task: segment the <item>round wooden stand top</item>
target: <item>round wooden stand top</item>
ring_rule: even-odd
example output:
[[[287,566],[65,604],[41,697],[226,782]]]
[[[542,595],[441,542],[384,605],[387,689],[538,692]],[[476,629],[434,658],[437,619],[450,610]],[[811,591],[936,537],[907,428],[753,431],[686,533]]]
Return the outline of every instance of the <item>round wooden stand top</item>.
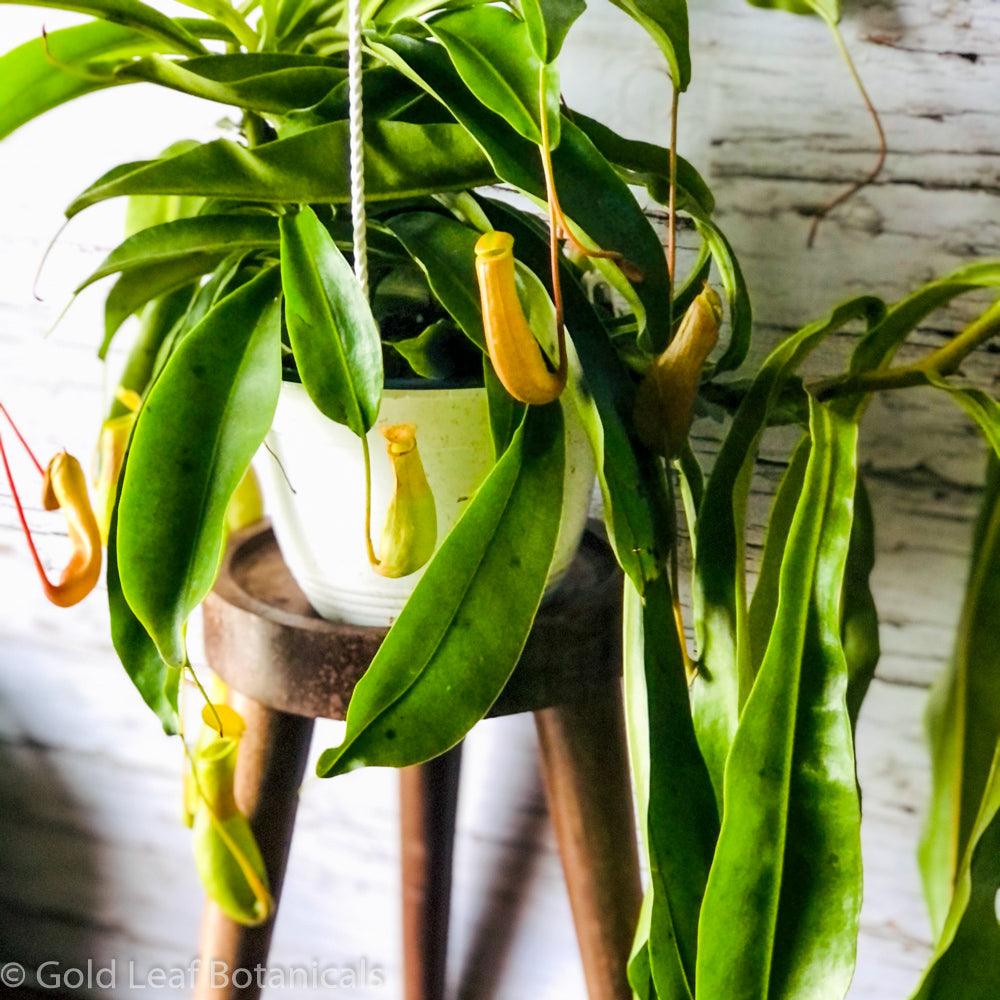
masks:
[[[316,613],[287,570],[270,527],[265,524],[234,535],[224,559],[216,586],[204,605],[206,651],[210,665],[232,688],[271,708],[301,716],[343,719],[353,688],[370,663],[388,630],[327,621]],[[609,547],[596,531],[587,529],[575,560],[559,588],[545,599],[514,675],[489,714],[500,715],[536,710],[573,701],[617,676],[620,670],[621,576]]]

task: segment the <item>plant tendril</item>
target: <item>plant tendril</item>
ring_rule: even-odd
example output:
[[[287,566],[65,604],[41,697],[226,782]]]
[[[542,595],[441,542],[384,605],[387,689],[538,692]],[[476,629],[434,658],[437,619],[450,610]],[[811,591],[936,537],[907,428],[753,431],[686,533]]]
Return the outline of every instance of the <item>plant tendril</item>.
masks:
[[[834,210],[877,179],[883,168],[887,154],[887,142],[880,116],[873,103],[847,47],[838,26],[832,22],[828,22],[835,41],[875,127],[878,144],[877,158],[873,168],[861,179],[855,182],[820,208],[814,215],[807,238],[806,245],[810,249],[814,244],[818,229],[823,220]]]

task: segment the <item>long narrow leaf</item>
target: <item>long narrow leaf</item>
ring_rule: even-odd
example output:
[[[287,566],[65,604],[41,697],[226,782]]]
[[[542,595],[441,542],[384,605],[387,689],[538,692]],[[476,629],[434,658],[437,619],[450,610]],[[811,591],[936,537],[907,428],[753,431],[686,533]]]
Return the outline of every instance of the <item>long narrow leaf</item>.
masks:
[[[694,576],[695,624],[700,658],[699,673],[691,690],[700,746],[709,766],[717,796],[721,803],[723,769],[741,709],[753,682],[748,627],[744,540],[746,505],[754,461],[762,435],[786,385],[803,359],[830,334],[853,320],[864,319],[870,323],[882,316],[884,304],[874,297],[859,297],[837,307],[827,318],[808,325],[783,341],[766,359],[741,402],[711,473],[698,517],[697,542],[698,557]]]
[[[632,755],[647,773],[640,790],[640,821],[643,825],[650,869],[652,897],[647,957],[657,994],[663,997],[692,997],[694,988],[698,920],[718,828],[718,816],[707,769],[700,755],[691,717],[684,666],[672,615],[669,579],[665,574],[648,584],[641,601],[630,582],[626,584],[625,615],[625,684],[642,694],[629,702],[629,732],[641,732],[646,760],[641,749]]]
[[[528,409],[524,423],[434,557],[352,697],[343,744],[322,754],[316,768],[321,776],[332,776],[362,765],[405,766],[425,761],[451,748],[485,714],[501,692],[520,656],[543,593],[559,529],[564,459],[562,410],[558,403]]]
[[[475,244],[480,234],[454,219],[428,212],[414,212],[393,216],[385,225],[399,240],[424,272],[435,296],[470,340],[480,348],[484,347],[485,340],[475,267]]]
[[[182,341],[148,395],[136,423],[119,506],[117,541],[119,571],[124,597],[168,664],[175,666],[185,663],[184,627],[188,617],[213,585],[223,545],[225,510],[229,500],[270,425],[280,387],[280,337],[277,270],[273,267],[221,301]]]
[[[311,106],[320,100],[344,79],[344,69],[333,66],[311,65],[291,66],[229,79],[218,80],[207,74],[211,69],[211,56],[182,63],[154,54],[130,62],[115,71],[116,78],[124,82],[141,81],[153,83],[190,95],[236,107],[279,114]]]
[[[857,470],[857,424],[832,409],[813,402],[809,419],[812,444],[802,490],[782,562],[777,614],[763,663],[740,719],[725,772],[723,823],[700,918],[697,995],[749,1000],[783,997],[843,1000],[853,973],[861,895],[860,815],[851,729],[846,707],[847,667],[840,639],[840,608]]]
[[[82,193],[66,210],[69,218],[98,201],[131,194],[188,194],[238,200],[305,204],[317,202],[347,203],[350,189],[347,150],[347,122],[334,122],[249,150],[230,140],[215,140],[183,154],[163,160],[142,161],[115,168]],[[401,121],[368,121],[365,132],[366,195],[373,202],[488,184],[496,177],[477,145],[460,126],[448,124],[417,125]]]
[[[960,864],[968,848],[971,832],[985,790],[996,742],[1000,739],[1000,617],[1000,460],[991,455],[982,505],[972,540],[972,559],[952,660],[933,686],[928,704],[927,725],[932,761],[932,795],[919,855],[925,892],[935,932],[940,934],[950,906]]]
[[[995,959],[1000,952],[1000,920],[997,916],[997,895],[1000,890],[1000,743],[998,741],[982,800],[957,877],[955,889],[943,932],[934,953],[931,966],[912,1000],[984,1000],[1000,995],[1000,963]]]
[[[231,252],[266,248],[277,249],[279,240],[277,219],[271,216],[230,214],[226,215],[207,215],[184,218],[143,229],[128,238],[112,251],[97,268],[76,288],[76,294],[94,282],[108,275],[144,267],[156,267],[194,255],[201,255],[219,259]]]
[[[139,0],[28,0],[29,5],[73,11],[89,15],[106,22],[134,29],[149,37],[161,40],[170,47],[169,51],[179,51],[197,55],[204,54],[206,50],[196,37],[178,22]],[[0,0],[0,3],[16,3],[23,5],[26,0]]]
[[[281,272],[285,305],[285,319],[299,374],[310,398],[327,417],[349,427],[356,435],[364,436],[377,420],[383,384],[382,350],[379,332],[367,301],[353,271],[313,211],[307,207],[295,214],[281,217]]]

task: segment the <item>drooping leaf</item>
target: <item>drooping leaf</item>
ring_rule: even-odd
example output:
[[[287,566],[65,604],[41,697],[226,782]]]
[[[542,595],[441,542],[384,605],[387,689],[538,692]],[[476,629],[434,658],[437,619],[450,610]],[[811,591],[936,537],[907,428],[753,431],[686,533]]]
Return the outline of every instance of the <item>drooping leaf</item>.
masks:
[[[982,390],[972,387],[959,385],[928,372],[926,378],[929,384],[946,392],[961,409],[976,422],[982,432],[984,438],[993,450],[994,454],[1000,457],[1000,403]]]
[[[782,10],[801,15],[817,15],[831,25],[835,25],[839,22],[841,15],[841,9],[840,0],[747,0],[751,4],[758,7]]]
[[[116,247],[104,260],[76,289],[77,294],[92,283],[111,274],[141,268],[157,268],[195,255],[217,260],[230,253],[240,250],[278,249],[278,222],[274,216],[229,214],[224,215],[205,215],[179,219],[139,230]]]
[[[811,445],[809,436],[805,434],[794,450],[773,501],[767,519],[767,531],[758,578],[749,607],[747,624],[752,672],[754,679],[763,660],[774,623],[779,594],[780,572],[790,528],[799,502]]]
[[[170,333],[185,315],[195,291],[194,285],[190,285],[176,290],[150,303],[143,312],[138,334],[128,353],[119,381],[120,387],[142,395],[150,383],[162,345]],[[130,409],[116,397],[108,413],[108,419],[128,413]]]
[[[973,535],[971,564],[952,659],[931,688],[927,714],[927,728],[932,758],[932,787],[931,800],[919,853],[924,889],[936,936],[942,933],[960,870],[959,865],[967,853],[976,816],[984,796],[995,747],[1000,737],[1000,616],[1000,459],[991,455],[982,505]]]
[[[551,63],[557,58],[569,29],[586,8],[585,0],[522,0],[521,9],[534,53],[544,63]]]
[[[104,199],[133,194],[189,194],[235,200],[290,203],[347,203],[349,196],[347,122],[334,122],[248,150],[230,140],[214,140],[189,152],[166,160],[141,161],[116,167],[81,194],[67,209],[68,218]],[[371,120],[366,123],[365,140],[366,195],[370,201],[395,200],[443,190],[470,188],[493,181],[495,175],[474,141],[457,124],[418,125],[404,122]]]
[[[353,695],[348,711],[346,735],[341,745],[323,753],[316,768],[321,776],[332,776],[362,765],[403,766],[427,760],[453,747],[486,712],[500,694],[521,653],[543,593],[560,523],[564,457],[562,412],[559,402],[545,407],[531,407],[510,446],[483,484],[432,560]]]
[[[810,418],[811,449],[800,496],[782,560],[776,616],[764,659],[739,721],[725,771],[723,822],[701,913],[696,990],[698,995],[764,1000],[769,997],[809,997],[815,1000],[843,1000],[853,973],[861,898],[860,814],[851,728],[846,706],[847,666],[841,642],[841,596],[849,541],[857,465],[857,423],[830,407],[812,402]]]
[[[382,352],[379,331],[364,294],[349,264],[311,208],[305,207],[296,214],[281,217],[281,274],[284,293],[286,323],[300,378],[311,399],[326,416],[349,427],[356,434],[363,437],[377,420],[383,384]]]
[[[536,146],[542,143],[541,96],[543,92],[551,148],[558,146],[560,131],[559,78],[555,68],[546,66],[534,49],[527,24],[507,9],[493,6],[475,6],[444,14],[427,22],[427,26],[447,52],[457,72],[468,88],[483,105],[501,117],[521,136]]]
[[[497,461],[508,448],[524,416],[525,405],[514,399],[506,390],[494,371],[488,355],[483,353],[483,376],[487,399],[494,456]]]
[[[121,477],[118,484],[118,495],[111,518],[107,544],[106,575],[112,644],[127,674],[146,704],[160,720],[165,732],[172,735],[178,732],[178,696],[181,667],[166,664],[143,625],[136,617],[123,594],[119,575],[116,538],[121,486]]]
[[[229,255],[221,261],[202,284],[194,290],[183,315],[166,334],[157,353],[153,367],[151,379],[155,379],[163,370],[177,347],[188,333],[195,329],[213,307],[223,298],[251,279],[257,271],[244,267],[245,256],[242,252]]]
[[[149,393],[136,422],[120,500],[117,533],[118,565],[124,597],[168,664],[180,667],[185,661],[184,629],[187,618],[213,585],[222,551],[226,506],[269,427],[277,401],[280,379],[280,336],[277,269],[272,267],[218,303],[179,345]]]
[[[693,997],[698,921],[719,823],[709,775],[699,751],[690,712],[684,665],[672,614],[669,578],[664,574],[648,584],[642,601],[629,581],[626,585],[624,666],[629,697],[629,732],[645,746],[633,749],[633,759],[642,761],[647,772],[639,793],[640,821],[644,827],[652,890],[648,958],[657,995],[665,997]]]
[[[859,473],[854,501],[854,513],[844,577],[841,633],[848,673],[847,701],[852,730],[855,729],[860,708],[875,671],[880,655],[878,618],[869,580],[875,561],[874,529],[871,505],[863,480]],[[811,443],[806,435],[795,450],[771,507],[759,577],[749,607],[748,632],[754,677],[763,659],[777,609],[781,564],[791,524],[800,496]]]
[[[681,91],[686,90],[690,82],[691,70],[687,5],[686,0],[611,0],[616,5],[644,28],[658,45],[666,58],[674,86]]]
[[[710,769],[717,796],[721,800],[723,770],[742,704],[746,700],[752,681],[745,571],[744,533],[747,499],[755,456],[773,408],[781,401],[782,391],[803,359],[831,333],[854,320],[865,319],[869,324],[881,317],[885,307],[880,299],[864,296],[840,305],[826,318],[806,326],[780,343],[769,355],[743,397],[710,476],[698,517],[697,557],[693,583],[699,654],[699,671],[691,690],[700,745]]]
[[[6,99],[0,106],[0,138],[5,137],[27,122],[55,107],[83,95],[110,85],[83,72],[73,73],[62,66],[84,66],[99,60],[110,60],[148,52],[158,44],[144,34],[113,24],[94,22],[50,32],[46,38],[34,38],[0,56],[0,90],[9,95],[17,94],[17,99]]]
[[[963,266],[943,278],[929,282],[892,306],[881,322],[875,325],[862,339],[853,352],[850,367],[852,373],[869,371],[887,365],[907,336],[931,313],[962,294],[978,289],[1000,287],[1000,260],[986,260]]]
[[[104,334],[98,353],[100,358],[104,358],[116,334],[126,320],[153,300],[188,286],[197,279],[213,270],[227,254],[210,252],[186,255],[163,263],[134,268],[120,276],[110,290],[105,301],[105,327]]]
[[[601,154],[619,170],[630,184],[644,186],[653,199],[666,206],[669,196],[669,149],[648,142],[623,138],[603,123],[573,110],[571,114],[572,121],[584,132]],[[714,197],[708,185],[690,162],[678,154],[677,161],[677,211],[687,211],[689,206],[693,206],[704,216],[709,216],[714,209]]]
[[[199,40],[178,21],[163,14],[154,8],[137,0],[29,0],[29,5],[78,12],[92,16],[107,23],[133,29],[148,37],[160,40],[168,46],[168,51],[178,51],[197,55],[204,54],[206,50]],[[24,0],[0,0],[3,4],[12,3],[24,4]]]
[[[721,278],[727,301],[730,332],[729,341],[723,353],[713,364],[713,372],[720,373],[738,368],[746,358],[750,346],[752,331],[752,307],[748,288],[732,247],[720,229],[712,220],[698,214],[692,209],[697,229],[708,247]]]
[[[1000,743],[998,741],[982,799],[957,876],[951,905],[929,969],[912,1000],[984,1000],[1000,993],[1000,964],[995,960],[1000,948],[1000,920],[997,916],[997,895],[1000,890]]]
[[[184,218],[197,215],[204,203],[204,199],[196,195],[135,195],[127,198],[125,211],[124,234],[125,238],[133,236],[143,229]],[[178,140],[167,147],[159,154],[162,159],[188,152],[198,147],[196,140]]]
[[[842,613],[842,639],[848,671],[847,705],[852,728],[855,732],[860,710],[876,670],[881,654],[878,614],[870,581],[876,558],[874,519],[871,502],[862,477],[859,472],[854,503],[854,515],[845,571]]]
[[[479,233],[452,218],[429,212],[411,212],[394,216],[386,221],[386,227],[394,234],[423,271],[435,296],[470,340],[480,348],[484,348],[485,340],[475,267],[475,246]]]
[[[129,62],[115,70],[115,77],[123,82],[145,81],[190,95],[240,108],[280,114],[314,105],[345,78],[345,70],[332,65],[317,65],[305,57],[302,65],[259,71],[258,61],[251,58],[253,54],[243,54],[250,59],[245,76],[236,76],[233,61],[244,56],[204,57],[181,62],[153,54]],[[215,79],[213,59],[227,60],[225,67]]]
[[[402,356],[417,375],[432,380],[446,380],[452,378],[464,367],[468,354],[476,354],[463,333],[450,320],[439,320],[430,324],[417,336],[391,342],[391,346]]]
[[[669,291],[663,249],[656,233],[626,183],[582,131],[564,115],[560,145],[552,154],[556,183],[562,208],[586,239],[606,250],[622,252],[644,278],[634,287],[614,265],[608,265],[602,273],[611,280],[636,314],[640,333],[655,346],[664,346],[670,338]],[[370,40],[370,47],[391,65],[395,66],[440,100],[477,141],[492,164],[497,176],[537,199],[544,199],[545,187],[537,148],[517,134],[504,120],[480,104],[448,62],[442,60],[438,44],[395,34]]]

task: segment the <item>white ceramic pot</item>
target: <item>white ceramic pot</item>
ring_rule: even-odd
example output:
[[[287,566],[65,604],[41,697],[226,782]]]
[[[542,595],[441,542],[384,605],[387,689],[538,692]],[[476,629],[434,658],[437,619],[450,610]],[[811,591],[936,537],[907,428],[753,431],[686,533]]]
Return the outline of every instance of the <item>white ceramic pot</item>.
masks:
[[[328,619],[361,625],[386,626],[394,620],[422,575],[422,570],[400,580],[381,577],[368,566],[364,535],[364,481],[362,451],[355,434],[319,413],[300,384],[285,382],[282,388],[272,428],[255,464],[279,546],[293,576],[319,614]],[[372,458],[373,530],[376,545],[393,486],[393,474],[379,425],[403,422],[416,424],[418,446],[436,504],[439,544],[451,529],[492,467],[492,449],[486,394],[483,388],[385,389],[378,422],[368,435]],[[592,453],[574,406],[565,402],[566,460],[562,521],[549,578],[549,591],[557,585],[576,553],[587,519],[595,475]]]

